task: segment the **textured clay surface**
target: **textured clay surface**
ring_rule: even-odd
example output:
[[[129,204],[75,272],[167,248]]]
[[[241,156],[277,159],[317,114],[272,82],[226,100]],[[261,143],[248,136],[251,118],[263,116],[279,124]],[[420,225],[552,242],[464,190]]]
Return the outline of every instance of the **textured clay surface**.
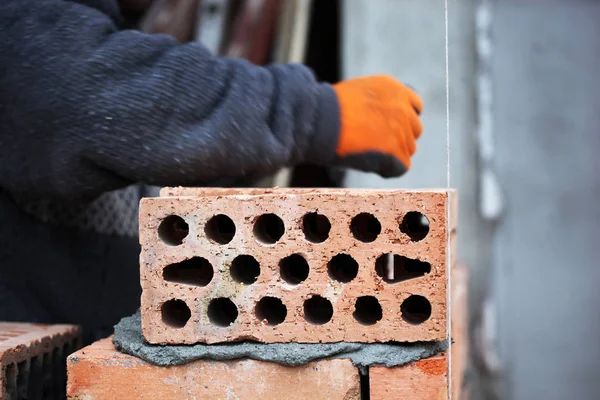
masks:
[[[81,344],[81,338],[79,328],[69,325],[48,325],[0,322],[0,399],[55,399],[64,398],[66,383],[66,366],[65,361],[68,354],[80,348]]]
[[[299,367],[285,367],[273,363],[249,360],[223,362],[217,361],[196,361],[182,366],[160,367],[149,364],[139,359],[116,351],[109,339],[104,339],[70,356],[68,360],[68,381],[67,394],[70,399],[184,399],[271,399],[282,398],[305,399],[360,400],[360,381],[358,371],[349,360],[327,360],[315,362]]]
[[[162,197],[142,200],[140,210],[142,325],[144,337],[151,343],[185,344],[253,340],[269,343],[284,342],[405,342],[443,340],[447,337],[446,320],[446,300],[448,229],[447,219],[454,193],[443,190],[403,191],[288,189],[211,189],[167,188],[162,191]]]
[[[400,367],[389,368],[381,367],[373,367],[369,369],[370,400],[388,400],[392,399],[415,400],[449,400],[447,368],[448,362],[447,357],[443,355],[418,361],[414,363]]]
[[[465,264],[458,263],[453,265],[452,270],[452,302],[451,306],[452,314],[452,322],[451,326],[452,338],[452,344],[450,348],[451,354],[451,369],[453,400],[457,400],[466,399],[468,388],[464,387],[464,375],[466,370],[469,357],[468,348],[469,341],[468,328],[468,268]]]

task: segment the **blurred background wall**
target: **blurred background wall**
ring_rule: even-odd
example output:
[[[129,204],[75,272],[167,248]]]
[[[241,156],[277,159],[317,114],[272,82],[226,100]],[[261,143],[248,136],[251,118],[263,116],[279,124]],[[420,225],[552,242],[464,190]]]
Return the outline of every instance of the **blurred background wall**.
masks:
[[[600,212],[596,206],[600,193],[600,96],[600,2],[592,0],[508,0],[487,2],[487,14],[478,14],[479,0],[449,0],[451,185],[460,189],[459,258],[471,267],[471,323],[475,341],[484,345],[474,350],[478,368],[473,399],[489,398],[494,391],[507,399],[599,399],[600,333],[600,239],[597,234]],[[384,180],[369,174],[348,172],[344,185],[350,187],[446,187],[446,107],[444,2],[440,0],[347,0],[342,3],[342,78],[387,72],[415,87],[425,100],[424,132],[411,172],[398,180]],[[483,312],[484,299],[492,299],[497,314]],[[494,381],[495,361],[499,361],[503,375]],[[487,334],[478,329],[485,325],[492,327]],[[500,191],[496,197],[494,182]]]

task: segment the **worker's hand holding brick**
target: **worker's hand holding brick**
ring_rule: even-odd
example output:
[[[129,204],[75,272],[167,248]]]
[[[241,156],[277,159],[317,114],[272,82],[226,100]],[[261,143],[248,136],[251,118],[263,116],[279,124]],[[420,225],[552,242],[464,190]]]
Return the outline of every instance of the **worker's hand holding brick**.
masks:
[[[413,90],[388,76],[373,76],[344,81],[334,86],[340,104],[341,128],[339,141],[336,152],[342,164],[354,168],[371,172],[375,172],[387,177],[400,176],[410,168],[412,155],[416,152],[416,142],[422,131],[422,125],[419,116],[423,108],[422,100]]]

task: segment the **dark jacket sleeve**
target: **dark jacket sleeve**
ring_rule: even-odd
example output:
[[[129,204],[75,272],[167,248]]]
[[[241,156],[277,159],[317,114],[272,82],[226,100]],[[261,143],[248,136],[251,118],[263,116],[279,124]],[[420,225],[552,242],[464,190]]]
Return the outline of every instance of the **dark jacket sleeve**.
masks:
[[[2,0],[0,11],[0,186],[10,191],[52,198],[85,199],[137,182],[155,185],[199,185],[216,179],[264,175],[283,167],[301,163],[329,164],[333,161],[339,130],[339,106],[332,86],[316,82],[310,69],[300,65],[278,65],[259,67],[242,60],[214,57],[201,44],[178,44],[169,36],[144,34],[137,31],[119,31],[113,19],[97,9],[73,2],[49,0]]]

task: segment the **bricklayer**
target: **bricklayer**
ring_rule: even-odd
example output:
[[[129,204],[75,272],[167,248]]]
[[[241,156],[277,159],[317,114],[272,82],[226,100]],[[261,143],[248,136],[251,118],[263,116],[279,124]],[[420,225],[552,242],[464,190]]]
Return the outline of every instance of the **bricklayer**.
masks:
[[[81,344],[80,332],[78,328],[68,325],[48,325],[0,322],[0,399],[57,399],[64,398],[66,383],[65,361],[68,354],[78,349]]]
[[[144,337],[151,343],[209,343],[248,339],[266,342],[324,342],[353,341],[357,342],[442,340],[446,338],[446,296],[447,216],[451,191],[398,191],[290,189],[203,189],[168,188],[162,191],[162,198],[142,199],[140,213],[142,316]],[[392,264],[387,263],[389,253],[396,255]],[[427,217],[428,227],[420,222]]]

